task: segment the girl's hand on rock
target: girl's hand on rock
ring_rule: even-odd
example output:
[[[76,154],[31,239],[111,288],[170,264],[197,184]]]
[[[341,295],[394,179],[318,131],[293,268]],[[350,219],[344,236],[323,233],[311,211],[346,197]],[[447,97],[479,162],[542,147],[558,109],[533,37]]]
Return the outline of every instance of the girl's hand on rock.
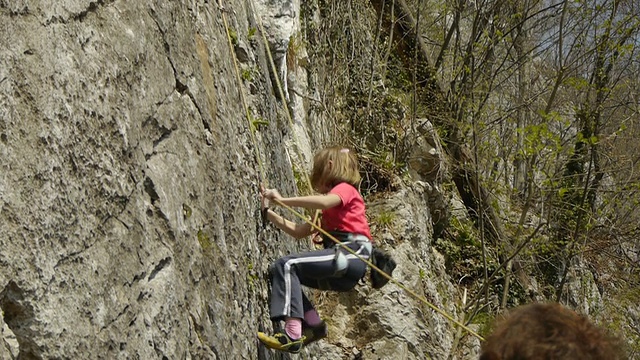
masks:
[[[279,192],[275,189],[265,189],[265,188],[261,186],[261,196],[266,199],[276,201],[276,202],[281,200],[283,198],[282,197]]]

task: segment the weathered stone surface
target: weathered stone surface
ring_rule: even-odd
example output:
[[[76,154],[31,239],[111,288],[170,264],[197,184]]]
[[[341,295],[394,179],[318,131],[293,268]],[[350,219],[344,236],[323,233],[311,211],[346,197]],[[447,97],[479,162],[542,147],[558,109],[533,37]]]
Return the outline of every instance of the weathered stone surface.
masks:
[[[567,299],[564,301],[577,311],[583,314],[596,314],[602,312],[602,296],[593,278],[593,275],[585,264],[580,261],[575,261],[579,263],[571,269],[567,276]]]
[[[259,182],[255,151],[248,130],[219,9],[209,2],[179,2],[68,1],[54,3],[29,1],[0,6],[0,153],[3,159],[0,180],[0,306],[3,312],[3,357],[37,358],[256,358],[255,332],[267,319],[264,313],[267,290],[263,277],[270,260],[292,246],[276,243],[258,231],[256,190]],[[292,188],[291,172],[279,129],[274,125],[263,129],[268,145],[257,144],[269,168],[285,190]],[[263,117],[269,118],[278,108],[265,91],[259,108]],[[245,36],[250,25],[239,21],[237,32]]]
[[[255,1],[256,19],[265,31],[265,36],[269,44],[271,54],[284,95],[288,100],[290,96],[288,82],[288,62],[296,60],[287,58],[291,40],[300,29],[300,0],[260,0]],[[278,89],[274,89],[277,93]]]

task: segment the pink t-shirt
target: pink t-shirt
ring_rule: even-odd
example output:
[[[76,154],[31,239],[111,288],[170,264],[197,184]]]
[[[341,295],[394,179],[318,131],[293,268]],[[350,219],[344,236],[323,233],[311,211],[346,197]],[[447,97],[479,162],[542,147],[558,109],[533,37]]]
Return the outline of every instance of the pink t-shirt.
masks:
[[[338,231],[365,235],[371,240],[371,236],[369,227],[365,212],[365,206],[364,201],[357,189],[348,183],[343,182],[330,189],[329,194],[337,194],[341,198],[342,203],[332,208],[323,210],[322,215],[322,228],[329,232],[334,231]]]

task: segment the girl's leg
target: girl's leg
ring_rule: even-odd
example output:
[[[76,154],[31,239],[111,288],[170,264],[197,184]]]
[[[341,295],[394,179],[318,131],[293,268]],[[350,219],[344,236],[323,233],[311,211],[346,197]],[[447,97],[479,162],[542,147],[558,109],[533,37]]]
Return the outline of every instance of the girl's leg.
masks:
[[[284,319],[287,317],[303,319],[305,310],[304,299],[301,284],[301,277],[308,278],[324,278],[332,276],[334,272],[334,267],[333,262],[335,255],[335,251],[331,249],[325,249],[311,252],[290,255],[279,259],[271,266],[272,285],[271,302],[270,307],[271,317],[274,321]]]
[[[270,272],[272,287],[270,307],[272,321],[285,320],[285,333],[277,332],[271,336],[262,332],[258,332],[258,339],[269,348],[295,353],[299,352],[306,342],[302,337],[302,320],[304,316],[304,295],[301,287],[300,278],[301,268],[300,264],[309,263],[317,264],[318,271],[322,271],[325,267],[330,268],[334,255],[333,251],[318,251],[287,256],[279,259],[271,266]]]
[[[304,319],[308,309],[314,311],[306,315],[311,317],[315,311],[303,292],[301,285],[328,290],[345,291],[352,289],[365,274],[366,266],[356,255],[346,254],[349,265],[346,273],[339,277],[334,277],[336,270],[335,262],[336,254],[335,249],[324,249],[315,251],[291,255],[278,259],[271,267],[272,288],[270,309],[272,320],[280,320],[290,318]],[[368,253],[362,251],[361,246],[354,243],[348,246],[362,256],[369,257]]]
[[[303,302],[304,316],[303,320],[305,324],[311,326],[315,326],[321,323],[321,320],[318,313],[313,306],[305,294],[303,292]]]
[[[325,322],[321,320],[320,316],[311,303],[305,294],[303,294],[303,306],[305,310],[304,314],[304,318],[302,324],[302,332],[305,337],[304,342],[305,346],[311,343],[319,340],[328,336],[328,328]]]

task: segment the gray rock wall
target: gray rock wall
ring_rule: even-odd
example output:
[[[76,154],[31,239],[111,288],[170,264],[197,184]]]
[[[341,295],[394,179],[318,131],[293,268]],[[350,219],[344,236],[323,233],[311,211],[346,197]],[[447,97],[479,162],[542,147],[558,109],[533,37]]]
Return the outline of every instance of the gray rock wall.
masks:
[[[266,274],[270,262],[288,252],[309,248],[308,242],[297,243],[271,229],[261,230],[256,189],[260,181],[278,187],[284,195],[294,195],[296,180],[289,157],[309,160],[311,145],[324,143],[320,114],[305,119],[305,106],[297,92],[308,91],[304,68],[288,69],[296,130],[291,128],[270,82],[265,49],[255,31],[257,24],[250,3],[198,1],[0,1],[0,325],[0,359],[228,359],[283,358],[258,347],[254,334],[261,328],[269,331]],[[330,320],[331,338],[310,347],[299,357],[317,359],[448,358],[455,327],[392,284],[377,293],[365,286],[350,294],[315,294],[323,316]],[[371,211],[396,213],[394,231],[376,228],[381,242],[390,245],[400,264],[396,275],[404,282],[455,316],[456,296],[437,253],[431,247],[431,214],[426,206],[435,197],[431,187],[417,184],[372,204]],[[238,83],[224,23],[226,17],[238,59],[242,85]],[[244,92],[251,119],[260,124],[253,139],[240,90]],[[290,144],[294,133],[304,140],[302,156]]]
[[[264,304],[267,289],[263,277],[270,259],[293,248],[266,238],[259,230],[256,190],[259,181],[255,150],[240,97],[221,12],[215,3],[204,1],[51,1],[0,1],[0,303],[3,327],[0,354],[3,358],[165,358],[252,359],[256,357],[255,331],[267,321]],[[262,128],[258,151],[272,178],[290,192],[293,184],[277,114],[279,106],[272,98],[264,64],[251,53],[247,60],[256,71],[252,81],[256,95],[249,99],[250,111],[274,122]],[[226,4],[230,27],[237,38],[246,38],[250,27],[241,2]]]

